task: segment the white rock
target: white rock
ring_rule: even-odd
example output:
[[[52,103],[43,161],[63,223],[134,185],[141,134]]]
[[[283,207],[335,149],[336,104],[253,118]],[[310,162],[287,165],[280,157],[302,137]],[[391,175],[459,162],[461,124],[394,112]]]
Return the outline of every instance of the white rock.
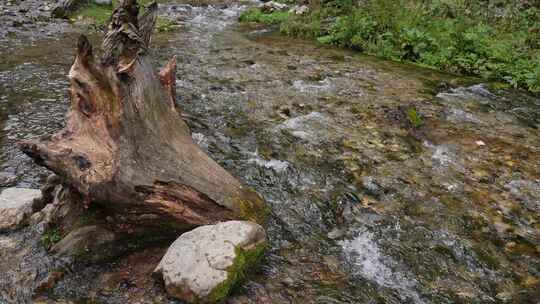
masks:
[[[485,142],[484,142],[480,140],[476,141],[475,140],[476,145],[481,146],[485,146],[486,145]]]
[[[41,191],[36,189],[14,188],[7,188],[0,195],[0,231],[19,227],[32,213],[33,200],[41,197]]]
[[[324,139],[329,137],[329,131],[331,124],[330,119],[325,115],[318,112],[312,112],[308,114],[288,119],[276,127],[276,131],[285,131],[295,137],[309,142],[313,144],[320,144]]]
[[[300,5],[295,5],[289,10],[289,14],[290,13],[298,15],[301,15],[306,14],[309,10],[308,6],[304,5],[298,6]]]
[[[170,247],[153,273],[163,276],[165,287],[169,295],[188,302],[207,303],[212,303],[220,299],[216,298],[218,289],[215,287],[220,287],[219,297],[227,296],[228,290],[224,291],[220,288],[230,288],[233,283],[241,277],[240,273],[245,271],[253,261],[245,263],[237,263],[247,255],[239,256],[237,252],[251,253],[252,257],[262,253],[266,239],[264,229],[258,224],[247,221],[230,221],[213,225],[201,226],[180,236]],[[234,271],[230,268],[235,264]]]
[[[261,5],[260,6],[261,11],[268,13],[270,13],[276,11],[284,11],[288,9],[288,5],[282,3],[271,1],[264,3]]]

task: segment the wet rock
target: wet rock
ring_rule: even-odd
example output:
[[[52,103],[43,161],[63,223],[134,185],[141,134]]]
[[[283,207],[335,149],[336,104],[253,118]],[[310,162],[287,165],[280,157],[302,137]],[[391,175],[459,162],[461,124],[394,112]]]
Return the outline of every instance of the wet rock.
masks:
[[[315,144],[320,143],[321,140],[327,137],[327,133],[326,133],[329,128],[330,122],[328,117],[318,112],[313,112],[306,115],[291,118],[285,121],[277,127],[278,130],[285,131],[291,135],[295,137]]]
[[[16,27],[20,27],[24,24],[23,22],[19,20],[16,20],[12,22],[12,26],[18,28]]]
[[[102,5],[110,6],[112,5],[112,1],[110,0],[92,0],[95,4]]]
[[[452,122],[459,123],[469,123],[480,124],[483,122],[479,119],[473,114],[456,108],[452,108],[447,115],[447,119]]]
[[[0,231],[18,228],[22,225],[32,212],[33,208],[34,200],[40,198],[41,192],[35,189],[15,188],[7,188],[0,195]]]
[[[35,293],[39,294],[39,293],[52,289],[57,282],[63,277],[64,273],[65,272],[59,271],[54,271],[50,273],[49,273],[46,278],[39,282],[35,290]]]
[[[289,13],[297,15],[301,15],[306,14],[309,10],[308,6],[304,5],[298,6],[300,5],[294,5],[289,11]]]
[[[70,256],[88,261],[101,261],[113,255],[113,252],[110,245],[116,240],[116,235],[112,232],[102,227],[95,225],[78,228],[72,231],[67,235],[58,243],[51,248],[51,251],[60,256]]]
[[[159,277],[163,277],[166,289],[169,295],[191,303],[214,303],[227,296],[232,286],[244,277],[245,273],[254,265],[263,252],[266,241],[266,236],[263,228],[256,223],[245,221],[230,221],[212,225],[203,226],[183,234],[172,244],[154,272]]]
[[[333,239],[337,239],[341,238],[344,234],[344,231],[341,229],[336,228],[332,230],[327,234],[328,238]]]
[[[532,180],[512,180],[504,186],[517,201],[521,202],[522,205],[528,209],[535,212],[540,213],[540,180],[530,181]]]
[[[376,196],[381,195],[383,192],[381,188],[374,179],[373,177],[369,176],[365,176],[363,177],[362,178],[362,186],[366,193]]]
[[[285,4],[272,1],[268,1],[270,2],[263,3],[260,7],[261,11],[265,12],[266,13],[271,13],[277,11],[284,11],[288,9],[288,5]]]
[[[2,172],[1,174],[0,172],[0,186],[3,187],[8,187],[12,186],[16,183],[17,179],[17,178],[15,175],[7,173]]]

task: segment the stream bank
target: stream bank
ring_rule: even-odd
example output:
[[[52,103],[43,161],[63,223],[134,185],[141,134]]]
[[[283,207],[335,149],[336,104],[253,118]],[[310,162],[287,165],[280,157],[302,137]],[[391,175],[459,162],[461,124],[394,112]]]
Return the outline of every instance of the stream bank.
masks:
[[[177,100],[192,129],[194,140],[225,168],[261,193],[272,207],[272,218],[267,228],[271,248],[260,270],[227,301],[234,303],[533,303],[538,297],[539,256],[540,146],[540,100],[518,92],[494,91],[484,84],[473,85],[455,76],[389,62],[278,35],[264,28],[237,24],[237,18],[244,5],[233,3],[223,6],[194,6],[176,2],[161,5],[160,14],[180,21],[177,31],[157,34],[153,49],[160,67],[174,54],[178,59]],[[0,64],[2,125],[1,172],[5,186],[40,188],[48,174],[15,149],[15,141],[51,133],[61,127],[68,104],[66,75],[74,52],[75,31],[65,30],[35,41],[19,36],[1,54],[4,61]],[[38,234],[31,227],[1,236],[1,272],[7,274],[0,279],[1,300],[25,302],[32,297],[27,291],[60,267],[66,274],[40,299],[45,302],[175,303],[149,275],[167,248],[159,245],[130,253],[109,263],[86,266],[65,264],[47,253]]]

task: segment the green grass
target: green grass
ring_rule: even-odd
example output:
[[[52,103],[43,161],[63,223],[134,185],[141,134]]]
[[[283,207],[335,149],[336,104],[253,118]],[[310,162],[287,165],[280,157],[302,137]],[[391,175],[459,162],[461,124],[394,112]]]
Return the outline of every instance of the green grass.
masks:
[[[280,12],[278,11],[270,13],[264,13],[260,10],[256,8],[252,8],[247,10],[241,14],[240,19],[241,22],[258,22],[268,24],[280,24],[286,21],[289,17],[288,12]]]
[[[76,17],[81,16],[84,18],[88,18],[93,19],[95,25],[99,26],[105,24],[109,19],[112,12],[112,6],[107,6],[99,5],[92,3],[78,10],[75,14]]]
[[[100,5],[93,3],[91,3],[83,7],[76,11],[72,19],[75,19],[80,16],[85,19],[89,19],[93,20],[94,25],[98,27],[104,26],[108,22],[113,10],[118,4],[118,0],[113,0],[111,6],[104,5]],[[172,29],[171,24],[168,20],[159,20],[162,18],[158,18],[157,25],[161,25],[159,32],[160,31],[167,31]],[[152,2],[154,0],[139,0],[138,2],[141,12],[144,6]],[[158,3],[164,1],[157,1]]]
[[[392,60],[415,63],[424,66],[460,74],[481,76],[486,79],[504,82],[513,87],[526,89],[532,92],[540,92],[540,8],[526,5],[527,1],[493,0],[488,2],[479,0],[433,0],[429,1],[409,0],[364,0],[360,5],[358,1],[346,0],[326,0],[311,6],[308,14],[301,16],[284,13],[263,14],[259,9],[247,10],[239,20],[279,25],[282,32],[289,35],[313,38],[322,43],[353,49]]]
[[[175,26],[176,28],[176,24],[174,21],[167,18],[163,18],[159,17],[158,18],[156,21],[156,25],[155,27],[158,32],[168,32],[174,30]]]

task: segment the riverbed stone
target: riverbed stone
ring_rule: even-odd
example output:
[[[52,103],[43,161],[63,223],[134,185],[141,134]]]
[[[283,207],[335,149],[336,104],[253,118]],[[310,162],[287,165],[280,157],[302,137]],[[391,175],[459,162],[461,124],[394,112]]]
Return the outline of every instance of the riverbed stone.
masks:
[[[181,235],[170,247],[153,273],[163,279],[167,293],[171,296],[192,303],[216,303],[227,296],[232,286],[244,277],[246,272],[257,263],[264,250],[266,243],[266,235],[264,229],[258,224],[247,221],[229,221],[212,225],[202,226]]]
[[[90,225],[74,229],[59,242],[52,247],[50,250],[60,256],[70,256],[85,262],[95,262],[104,260],[115,255],[114,243],[117,239],[116,235],[107,229],[98,225]]]
[[[21,226],[30,215],[32,214],[34,201],[41,197],[41,191],[36,189],[16,188],[7,188],[0,195],[0,231],[15,229]]]

